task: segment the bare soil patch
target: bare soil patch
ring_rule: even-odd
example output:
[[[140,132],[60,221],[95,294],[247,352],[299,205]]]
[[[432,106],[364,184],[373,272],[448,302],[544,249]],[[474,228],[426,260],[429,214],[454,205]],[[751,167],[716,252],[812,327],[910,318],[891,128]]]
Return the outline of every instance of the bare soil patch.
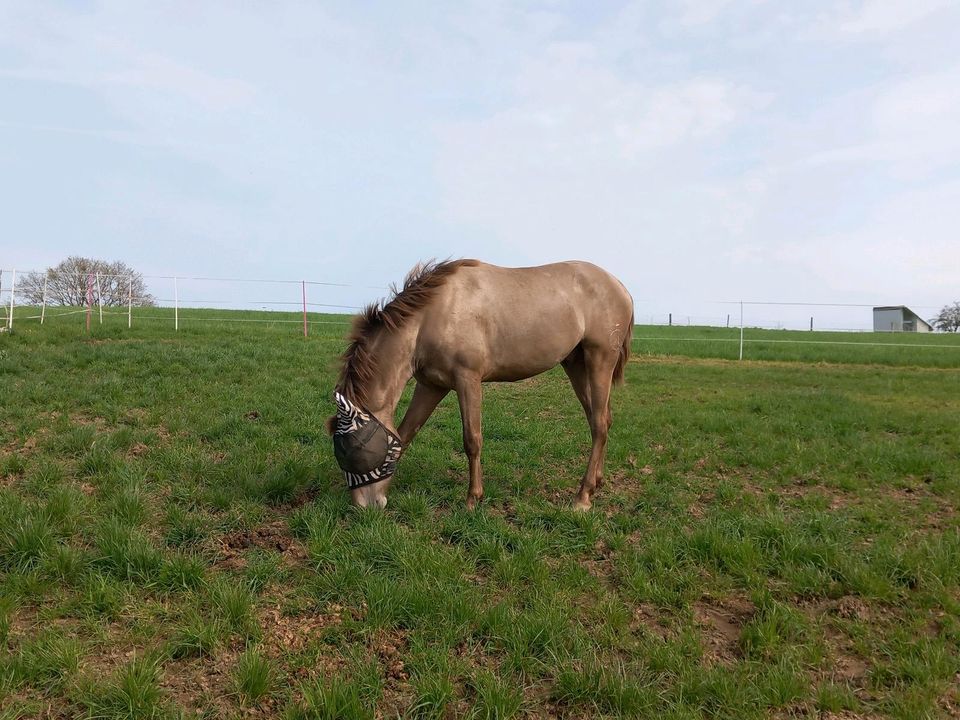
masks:
[[[300,652],[317,639],[319,634],[327,628],[339,625],[343,622],[344,610],[338,605],[331,605],[323,612],[300,614],[285,614],[278,603],[258,609],[259,624],[264,633],[263,642],[266,654],[273,658],[279,658],[286,654]],[[328,670],[335,670],[340,665],[332,661]]]
[[[221,541],[220,556],[218,564],[229,569],[241,569],[246,566],[245,552],[254,548],[281,553],[287,563],[296,564],[304,560],[307,556],[302,544],[291,535],[287,523],[283,520],[274,520],[252,529],[235,531],[224,536]]]
[[[731,664],[741,657],[740,638],[743,626],[755,615],[756,608],[750,600],[742,597],[732,597],[719,602],[699,601],[693,604],[694,620],[700,628],[704,646],[704,658],[711,663]]]

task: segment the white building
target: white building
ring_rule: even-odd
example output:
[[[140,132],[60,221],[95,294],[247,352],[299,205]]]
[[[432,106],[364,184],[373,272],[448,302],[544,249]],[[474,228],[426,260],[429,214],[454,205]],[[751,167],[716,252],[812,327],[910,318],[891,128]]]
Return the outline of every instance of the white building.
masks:
[[[873,330],[877,332],[931,332],[933,329],[929,323],[905,306],[883,306],[873,308]]]

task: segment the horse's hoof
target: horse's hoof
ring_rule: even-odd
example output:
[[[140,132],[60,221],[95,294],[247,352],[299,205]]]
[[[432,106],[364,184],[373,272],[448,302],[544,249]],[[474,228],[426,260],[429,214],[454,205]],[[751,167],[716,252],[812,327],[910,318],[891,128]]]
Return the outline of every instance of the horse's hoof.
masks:
[[[468,511],[474,511],[477,507],[481,498],[472,497],[472,496],[467,498],[466,507]]]
[[[586,512],[590,510],[592,506],[591,502],[589,500],[585,501],[578,498],[573,505],[573,509],[578,512]]]

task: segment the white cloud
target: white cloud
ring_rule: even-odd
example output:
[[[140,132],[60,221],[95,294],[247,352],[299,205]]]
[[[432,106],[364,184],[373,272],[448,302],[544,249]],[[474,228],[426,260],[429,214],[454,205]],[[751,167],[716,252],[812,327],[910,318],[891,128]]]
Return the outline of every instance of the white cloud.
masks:
[[[924,19],[942,9],[951,5],[951,0],[866,0],[855,10],[848,9],[833,15],[824,23],[824,27],[845,36],[881,36],[896,32]]]
[[[587,174],[602,169],[614,172],[632,172],[646,164],[651,156],[678,146],[700,142],[729,128],[749,112],[761,106],[768,99],[750,89],[715,78],[695,77],[681,83],[650,85],[625,78],[602,62],[590,44],[555,44],[521,70],[516,81],[517,103],[484,119],[450,124],[441,130],[443,166],[447,189],[469,204],[492,204],[483,194],[517,191],[501,181],[527,174],[524,180],[536,183],[535,175],[553,184],[568,182],[577,185]]]
[[[680,13],[677,19],[680,25],[689,27],[710,24],[735,4],[735,0],[682,0],[679,4]]]
[[[80,8],[0,4],[1,83],[20,98],[5,116],[0,152],[22,163],[6,186],[15,233],[44,235],[52,246],[63,230],[36,222],[66,214],[45,212],[49,206],[83,212],[102,203],[101,214],[76,224],[86,238],[161,238],[186,261],[208,253],[210,270],[224,259],[223,247],[244,244],[279,277],[303,244],[317,244],[317,277],[362,245],[368,263],[341,262],[368,282],[397,278],[418,255],[476,255],[511,264],[579,256],[612,266],[642,298],[746,295],[831,300],[917,277],[914,294],[947,287],[935,267],[916,258],[957,258],[949,251],[957,218],[950,212],[960,159],[960,69],[943,21],[952,10],[938,0],[796,4],[702,0],[664,5],[639,0],[619,5],[487,2],[319,8],[309,1],[262,7],[218,2],[147,6],[104,0]],[[51,183],[69,162],[73,176],[51,190]]]
[[[787,244],[771,253],[775,261],[801,265],[814,276],[820,278],[835,294],[850,293],[875,302],[898,303],[912,297],[933,302],[956,293],[957,270],[960,266],[960,244],[952,232],[944,229],[960,227],[960,182],[953,181],[895,195],[888,204],[881,206],[863,225],[846,232],[830,232]]]
[[[238,79],[217,77],[155,53],[144,53],[125,58],[120,69],[106,71],[101,78],[104,83],[130,86],[134,88],[182,95],[207,110],[225,111],[245,105],[253,100],[254,88],[248,83]]]

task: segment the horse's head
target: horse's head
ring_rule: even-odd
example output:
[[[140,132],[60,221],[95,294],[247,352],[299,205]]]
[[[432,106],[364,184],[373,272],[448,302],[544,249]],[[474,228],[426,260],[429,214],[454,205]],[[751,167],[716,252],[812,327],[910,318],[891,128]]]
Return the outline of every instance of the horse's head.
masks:
[[[386,494],[395,472],[397,461],[402,453],[402,443],[394,431],[386,426],[372,414],[364,411],[338,392],[335,396],[338,413],[328,421],[328,430],[331,431],[336,459],[343,472],[354,503],[361,507],[383,507],[387,504]]]

